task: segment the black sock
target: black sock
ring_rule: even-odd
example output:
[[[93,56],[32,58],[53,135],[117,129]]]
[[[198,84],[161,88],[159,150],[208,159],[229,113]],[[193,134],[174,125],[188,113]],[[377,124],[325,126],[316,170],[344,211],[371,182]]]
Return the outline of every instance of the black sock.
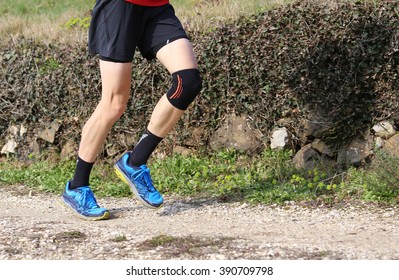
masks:
[[[129,165],[134,166],[139,166],[146,163],[151,155],[152,153],[160,142],[161,142],[163,138],[161,138],[153,134],[147,130],[146,131],[142,136],[139,141],[134,148],[129,159]]]
[[[95,162],[91,163],[86,162],[79,157],[78,158],[75,173],[70,185],[70,189],[74,189],[78,187],[85,186],[89,186],[89,179],[92,167],[93,167],[94,163]]]

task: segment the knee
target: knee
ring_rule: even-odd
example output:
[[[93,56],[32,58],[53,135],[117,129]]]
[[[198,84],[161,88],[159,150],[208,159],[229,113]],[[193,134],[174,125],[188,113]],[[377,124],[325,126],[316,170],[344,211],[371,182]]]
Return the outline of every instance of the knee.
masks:
[[[110,98],[112,99],[107,101],[103,100],[101,101],[103,102],[102,111],[103,117],[105,117],[107,122],[114,124],[123,114],[126,110],[127,106],[127,101],[125,101],[121,99],[115,98]]]
[[[119,119],[123,114],[126,110],[127,106],[127,102],[113,102],[111,106],[110,111],[111,118],[115,121]]]
[[[172,88],[167,92],[167,97],[170,103],[175,107],[181,110],[186,110],[200,92],[202,88],[202,80],[198,69],[185,69],[172,74]]]

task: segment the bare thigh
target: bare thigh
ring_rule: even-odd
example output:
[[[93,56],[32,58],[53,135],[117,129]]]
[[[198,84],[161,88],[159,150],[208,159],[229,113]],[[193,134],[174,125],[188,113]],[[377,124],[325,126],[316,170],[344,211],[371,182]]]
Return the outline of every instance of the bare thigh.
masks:
[[[195,55],[191,44],[188,39],[182,38],[184,39],[179,39],[170,43],[166,45],[158,51],[157,55],[157,59],[165,66],[167,70],[171,73],[186,69],[194,69],[198,67]]]

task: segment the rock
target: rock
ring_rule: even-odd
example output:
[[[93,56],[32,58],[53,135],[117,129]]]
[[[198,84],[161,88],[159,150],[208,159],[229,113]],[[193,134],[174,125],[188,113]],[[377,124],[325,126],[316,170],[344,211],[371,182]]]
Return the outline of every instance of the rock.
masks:
[[[271,149],[286,149],[287,147],[290,148],[290,138],[288,132],[286,128],[278,128],[273,131],[271,139],[271,146],[270,144]]]
[[[77,152],[76,151],[76,146],[74,142],[72,141],[67,141],[63,146],[61,150],[61,158],[64,159],[69,159],[75,156],[76,156]]]
[[[387,152],[390,156],[397,157],[399,158],[399,133],[397,133],[385,142],[385,144],[383,148],[383,151]]]
[[[1,154],[4,154],[8,156],[10,154],[15,154],[16,152],[16,148],[18,145],[16,141],[17,138],[18,140],[19,134],[19,130],[18,126],[14,125],[10,125],[7,129],[7,133],[3,143],[3,141],[2,140],[2,145]]]
[[[36,156],[40,155],[42,151],[42,149],[39,143],[35,140],[32,142],[31,142],[29,147],[31,152],[30,153],[31,155]]]
[[[219,150],[224,148],[228,149],[231,148],[242,151],[254,151],[262,145],[257,132],[249,127],[245,116],[241,116],[229,115],[223,124],[213,135],[210,140],[210,145],[213,150]]]
[[[16,141],[12,139],[9,139],[3,147],[2,146],[1,154],[7,154],[5,155],[14,154],[16,153],[16,149],[17,145]]]
[[[337,161],[339,165],[358,165],[369,157],[371,153],[368,140],[364,139],[354,139],[350,144],[344,147],[338,152],[338,156]]]
[[[296,154],[293,159],[293,163],[296,169],[310,169],[314,168],[316,164],[320,161],[321,158],[319,154],[312,148],[311,144],[307,144],[299,150]]]
[[[373,126],[372,130],[375,132],[375,135],[381,137],[385,139],[389,139],[391,137],[396,134],[396,131],[392,124],[386,121],[383,121]]]
[[[191,149],[180,146],[174,146],[173,149],[173,153],[175,154],[179,154],[185,156],[187,156],[192,154],[195,152]]]
[[[38,137],[48,142],[53,143],[54,143],[55,137],[55,135],[58,130],[60,126],[61,125],[57,122],[59,121],[53,121],[53,122],[49,124],[46,128],[40,131],[39,130]]]
[[[307,143],[309,139],[310,138],[314,138],[316,134],[317,136],[320,129],[320,125],[317,121],[306,119],[304,119],[300,121],[298,136],[301,142],[303,143]]]
[[[331,149],[330,149],[326,143],[319,139],[316,139],[311,143],[311,147],[317,151],[322,154],[327,155],[331,157],[333,156],[333,153]]]

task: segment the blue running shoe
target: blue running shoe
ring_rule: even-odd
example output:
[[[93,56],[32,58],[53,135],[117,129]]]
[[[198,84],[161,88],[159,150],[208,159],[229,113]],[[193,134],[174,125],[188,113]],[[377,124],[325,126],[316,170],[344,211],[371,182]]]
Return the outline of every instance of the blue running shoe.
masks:
[[[115,172],[122,181],[129,185],[132,191],[141,202],[146,206],[152,208],[156,208],[160,207],[163,203],[163,198],[153,185],[151,177],[149,168],[144,164],[139,167],[133,167],[128,164],[130,154],[131,153],[127,152],[117,161],[114,167],[115,168]]]
[[[68,181],[62,196],[62,198],[66,205],[68,206],[83,218],[90,220],[97,220],[108,219],[110,215],[108,210],[104,208],[99,207],[97,203],[93,193],[89,187],[85,186],[79,187],[75,189],[70,189],[70,181]]]

